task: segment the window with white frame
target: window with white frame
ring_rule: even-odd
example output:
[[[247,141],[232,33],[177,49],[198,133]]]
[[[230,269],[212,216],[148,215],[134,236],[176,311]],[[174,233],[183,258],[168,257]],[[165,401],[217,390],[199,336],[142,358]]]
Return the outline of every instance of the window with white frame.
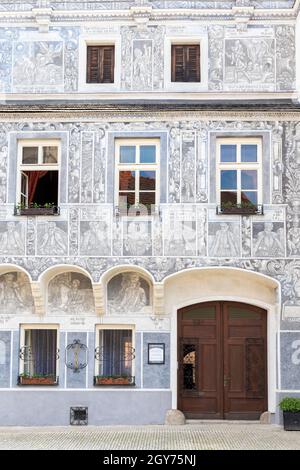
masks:
[[[35,140],[27,139],[18,141],[18,160],[17,203],[24,207],[35,205],[41,206],[50,205],[58,206],[59,193],[59,182],[60,144],[60,140]]]
[[[221,138],[217,139],[217,198],[218,204],[224,207],[237,205],[246,206],[256,206],[262,203],[262,143],[260,138],[233,138]]]
[[[49,326],[45,325],[41,326],[37,325],[23,325],[21,329],[20,342],[20,376],[24,378],[46,378],[55,383],[57,379],[58,363],[58,330],[57,326]]]
[[[96,360],[95,367],[95,375],[99,378],[124,378],[128,380],[128,384],[134,383],[134,362],[135,356],[133,327],[128,325],[103,325],[96,328],[96,351],[95,356]]]
[[[159,139],[118,139],[116,142],[116,204],[121,208],[127,207],[127,210],[134,206],[137,207],[144,206],[149,214],[151,213],[151,208],[159,203],[159,152],[160,150]]]

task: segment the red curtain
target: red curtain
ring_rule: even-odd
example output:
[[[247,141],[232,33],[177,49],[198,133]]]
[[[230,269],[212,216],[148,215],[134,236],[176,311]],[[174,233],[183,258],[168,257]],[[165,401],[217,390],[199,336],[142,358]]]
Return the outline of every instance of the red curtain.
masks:
[[[27,171],[28,179],[28,202],[29,204],[33,202],[36,190],[36,189],[39,179],[46,175],[49,171],[29,171],[28,173]]]

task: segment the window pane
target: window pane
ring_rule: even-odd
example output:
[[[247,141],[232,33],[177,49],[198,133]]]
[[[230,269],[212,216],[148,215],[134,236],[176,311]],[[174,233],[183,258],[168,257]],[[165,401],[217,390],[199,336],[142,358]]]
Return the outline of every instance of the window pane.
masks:
[[[123,206],[135,205],[135,193],[133,192],[120,192],[119,195],[119,206]]]
[[[140,163],[155,163],[156,161],[156,147],[152,145],[153,146],[146,146],[142,145],[141,147],[140,145]]]
[[[43,163],[52,164],[56,164],[58,161],[58,148],[55,146],[45,146],[47,147],[43,147]]]
[[[183,348],[182,352],[183,358],[182,356],[183,365],[182,363],[183,375],[183,388],[186,390],[192,390],[196,389],[196,364],[197,366],[196,357],[196,344],[183,344],[182,348]]]
[[[154,171],[141,171],[140,174],[140,190],[155,190],[156,188],[156,172]]]
[[[255,191],[245,191],[241,193],[241,199],[242,203],[249,203],[255,205],[257,205],[257,192]]]
[[[120,163],[135,163],[136,161],[136,147],[134,146],[121,146],[120,149]]]
[[[155,192],[140,192],[139,195],[139,204],[142,204],[148,207],[151,205],[155,205]]]
[[[244,162],[257,162],[257,145],[249,144],[245,144],[241,146],[241,161]]]
[[[235,192],[223,191],[225,192],[221,192],[221,205],[228,203],[237,204],[237,193]]]
[[[257,189],[257,171],[255,170],[242,170],[241,173],[241,189]]]
[[[135,190],[135,172],[133,171],[121,171],[119,174],[119,189],[122,190]]]
[[[35,330],[25,330],[25,343],[24,366],[24,372],[29,375],[47,375],[56,376],[57,335],[56,330]]]
[[[236,149],[236,145],[230,145],[224,144],[226,145],[221,145],[221,162],[236,162],[236,153],[237,155]]]
[[[37,164],[38,162],[38,147],[23,147],[22,162],[24,164]]]
[[[221,173],[221,188],[222,190],[227,189],[237,189],[237,171],[235,170],[222,170]],[[251,188],[246,188],[249,189]]]
[[[132,363],[134,356],[134,352],[132,348],[132,330],[100,330],[100,343],[101,357],[102,361],[100,361],[99,374],[107,376],[132,376]]]

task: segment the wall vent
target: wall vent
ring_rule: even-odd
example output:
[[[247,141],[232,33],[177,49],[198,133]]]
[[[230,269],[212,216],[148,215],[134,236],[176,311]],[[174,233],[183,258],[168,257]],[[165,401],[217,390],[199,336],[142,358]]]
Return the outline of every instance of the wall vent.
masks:
[[[88,423],[88,408],[86,407],[71,407],[70,410],[70,425],[87,425]]]

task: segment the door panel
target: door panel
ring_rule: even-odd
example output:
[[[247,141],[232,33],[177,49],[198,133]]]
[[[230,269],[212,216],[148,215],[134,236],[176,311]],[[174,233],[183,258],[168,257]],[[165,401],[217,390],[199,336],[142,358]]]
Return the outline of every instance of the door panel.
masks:
[[[258,419],[261,413],[267,410],[267,365],[266,361],[267,339],[267,333],[266,312],[259,308],[243,304],[231,302],[212,302],[193,306],[182,309],[178,312],[178,349],[179,353],[178,388],[178,406],[188,417],[201,418]]]

